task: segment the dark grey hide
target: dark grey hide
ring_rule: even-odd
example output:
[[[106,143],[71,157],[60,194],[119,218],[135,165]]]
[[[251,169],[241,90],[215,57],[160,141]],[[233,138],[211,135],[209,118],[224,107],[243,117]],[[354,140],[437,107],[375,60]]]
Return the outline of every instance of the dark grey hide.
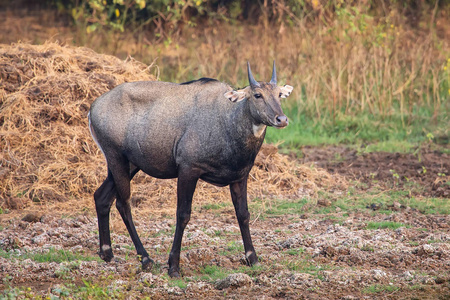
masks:
[[[229,185],[243,240],[248,266],[257,263],[257,256],[252,243],[249,228],[249,214],[247,206],[247,178],[264,138],[266,126],[287,127],[287,118],[280,107],[280,99],[288,96],[293,88],[289,86],[280,87],[276,85],[275,63],[272,79],[269,83],[255,81],[248,66],[250,86],[240,90],[234,90],[227,84],[211,79],[203,79],[182,84],[162,82],[142,82],[124,83],[99,97],[92,105],[89,115],[90,130],[94,138],[106,157],[108,172],[107,178],[94,194],[99,227],[100,249],[99,256],[106,261],[110,261],[113,257],[110,238],[109,219],[110,209],[115,198],[117,208],[130,234],[144,269],[149,269],[154,265],[139,238],[132,220],[130,205],[130,182],[134,175],[140,170],[155,178],[178,178],[177,193],[176,231],[169,259],[169,276],[180,277],[179,260],[183,232],[190,218],[192,199],[198,179],[220,186]]]

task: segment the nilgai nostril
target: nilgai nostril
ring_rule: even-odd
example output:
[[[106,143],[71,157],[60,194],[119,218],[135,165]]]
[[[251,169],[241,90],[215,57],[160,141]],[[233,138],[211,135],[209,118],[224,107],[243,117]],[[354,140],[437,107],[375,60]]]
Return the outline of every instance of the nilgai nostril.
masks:
[[[284,115],[282,116],[277,116],[276,118],[277,126],[280,127],[284,127],[288,125],[288,118]]]
[[[241,232],[248,266],[257,263],[257,256],[251,240],[249,228],[249,214],[247,204],[247,178],[264,138],[266,126],[283,127],[287,125],[287,118],[280,107],[280,99],[288,96],[293,88],[287,85],[280,87],[276,85],[275,62],[271,82],[258,82],[254,79],[248,63],[248,74],[250,85],[240,90],[235,90],[226,84],[213,79],[205,78],[181,84],[162,82],[139,82],[125,83],[100,96],[92,105],[89,115],[89,126],[93,137],[103,152],[107,161],[108,173],[107,178],[94,194],[98,220],[100,247],[99,256],[107,262],[113,258],[109,225],[109,214],[113,201],[117,197],[116,206],[126,226],[144,268],[151,268],[153,262],[144,248],[136,231],[132,218],[130,204],[130,182],[134,175],[141,170],[151,176],[164,179],[169,178],[177,178],[177,197],[176,230],[169,258],[169,276],[180,276],[179,262],[183,232],[190,218],[192,199],[198,179],[220,186],[230,185],[231,195]]]

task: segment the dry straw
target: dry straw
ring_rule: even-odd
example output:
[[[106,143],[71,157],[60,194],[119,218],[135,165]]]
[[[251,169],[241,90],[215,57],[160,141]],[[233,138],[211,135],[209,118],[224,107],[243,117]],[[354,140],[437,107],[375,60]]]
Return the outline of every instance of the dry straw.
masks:
[[[91,138],[88,130],[86,117],[91,103],[100,95],[123,82],[143,80],[154,80],[150,67],[131,59],[123,61],[113,56],[102,55],[86,48],[75,48],[48,42],[39,46],[26,44],[0,45],[0,146],[0,207],[4,209],[23,209],[39,205],[69,210],[93,207],[92,194],[106,176],[106,167],[103,156]],[[319,188],[330,188],[345,189],[346,183],[342,178],[330,175],[326,171],[299,165],[296,161],[278,153],[275,146],[264,146],[251,173],[249,187],[249,198],[271,196],[289,198],[314,195]],[[153,212],[174,210],[176,180],[159,180],[139,174],[132,183],[133,203],[139,206],[143,203]],[[214,187],[201,182],[195,196],[195,202],[230,201],[227,189]]]

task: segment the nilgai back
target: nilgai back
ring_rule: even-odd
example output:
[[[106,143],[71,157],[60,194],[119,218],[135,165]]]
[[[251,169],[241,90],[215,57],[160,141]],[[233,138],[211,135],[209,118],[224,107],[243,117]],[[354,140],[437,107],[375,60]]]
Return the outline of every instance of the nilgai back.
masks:
[[[152,268],[153,262],[141,243],[132,220],[130,204],[130,182],[134,175],[140,170],[151,176],[164,179],[177,177],[177,218],[175,235],[169,259],[169,276],[180,277],[179,260],[183,232],[190,218],[193,193],[199,179],[218,186],[229,186],[243,240],[247,265],[253,265],[258,261],[251,239],[249,229],[249,214],[247,204],[247,178],[264,138],[267,126],[282,128],[288,125],[288,120],[281,108],[280,100],[288,96],[293,88],[287,85],[281,87],[277,85],[275,62],[271,82],[257,82],[251,72],[250,65],[247,64],[250,85],[242,89],[236,90],[226,84],[213,79],[205,78],[180,84],[154,81],[125,83],[100,96],[92,105],[88,116],[91,134],[106,157],[108,172],[107,178],[94,194],[99,227],[100,247],[99,256],[107,262],[113,258],[109,226],[110,209],[115,198],[117,208],[130,234],[144,269]]]

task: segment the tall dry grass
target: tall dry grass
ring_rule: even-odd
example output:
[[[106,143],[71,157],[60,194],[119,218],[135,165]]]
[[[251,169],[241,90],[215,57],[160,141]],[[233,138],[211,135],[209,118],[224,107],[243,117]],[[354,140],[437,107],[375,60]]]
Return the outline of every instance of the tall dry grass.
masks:
[[[358,115],[364,112],[383,117],[399,112],[404,116],[412,116],[414,107],[426,107],[434,110],[434,117],[443,112],[443,103],[449,103],[449,70],[445,67],[450,64],[449,32],[438,34],[437,29],[413,29],[403,24],[401,19],[390,18],[382,20],[355,15],[352,20],[335,18],[328,24],[308,24],[300,22],[293,27],[282,26],[268,27],[261,25],[238,28],[230,26],[204,28],[201,32],[195,30],[177,43],[160,47],[154,46],[144,47],[135,53],[144,53],[148,57],[159,57],[158,63],[165,79],[180,81],[193,77],[209,76],[240,85],[246,85],[245,61],[250,61],[258,79],[267,81],[270,76],[272,59],[276,60],[279,70],[280,80],[296,87],[291,101],[298,109],[298,114],[307,113],[320,119],[334,117],[338,114]],[[446,20],[440,20],[449,26],[450,22]],[[443,26],[443,31],[450,28]]]
[[[257,77],[266,80],[270,76],[272,60],[276,59],[279,70],[280,81],[287,82],[295,87],[291,103],[299,112],[319,119],[332,118],[339,114],[356,115],[364,113],[385,117],[395,113],[408,117],[414,114],[414,109],[424,107],[433,110],[433,119],[449,109],[450,69],[450,30],[449,5],[425,5],[418,19],[402,10],[400,5],[383,1],[369,5],[363,2],[350,3],[327,1],[305,2],[310,11],[305,10],[303,14],[294,14],[288,5],[290,1],[273,1],[272,5],[262,5],[262,15],[256,24],[232,23],[210,20],[191,29],[187,26],[162,40],[146,27],[130,28],[123,33],[100,29],[90,34],[85,33],[87,28],[60,26],[59,33],[55,33],[54,18],[49,29],[48,38],[78,45],[88,46],[98,52],[112,54],[124,59],[129,55],[148,64],[156,61],[161,79],[180,82],[204,76],[217,78],[235,85],[246,85],[245,61],[250,61]],[[12,36],[17,35],[23,40],[45,39],[45,28],[42,24],[24,26],[23,33],[17,25],[10,29],[15,22],[7,13],[10,19],[2,25]],[[269,20],[268,15],[277,16],[276,20]],[[33,30],[37,25],[39,30]]]

